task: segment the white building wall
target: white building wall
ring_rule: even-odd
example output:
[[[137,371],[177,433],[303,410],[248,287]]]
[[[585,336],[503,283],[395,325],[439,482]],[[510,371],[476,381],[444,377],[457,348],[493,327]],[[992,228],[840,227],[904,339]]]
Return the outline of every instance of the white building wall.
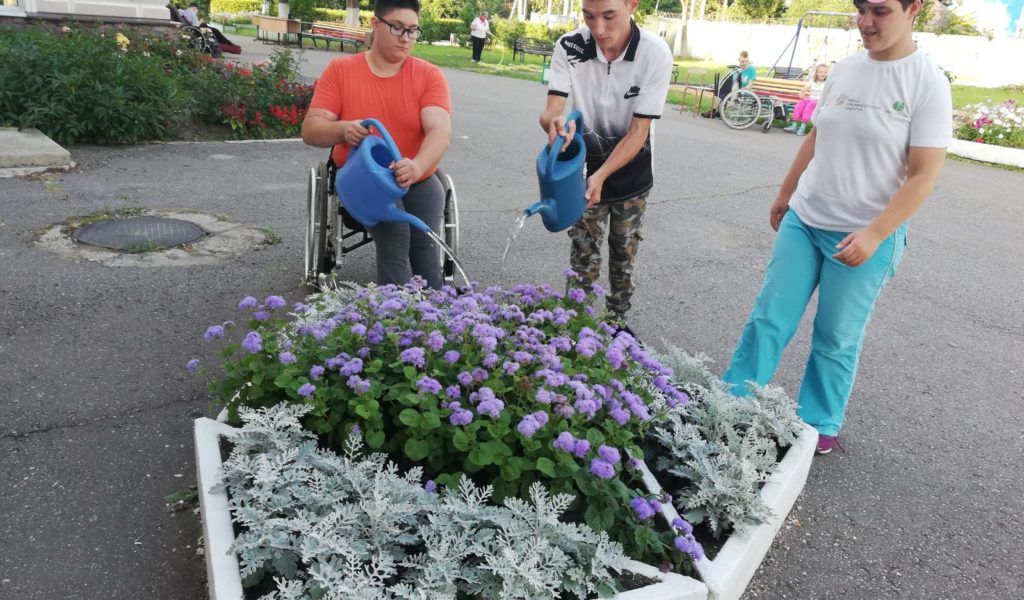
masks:
[[[781,55],[779,66],[788,66],[791,48],[783,53],[796,32],[796,26],[734,23],[692,20],[688,22],[684,45],[673,34],[680,25],[666,24],[665,20],[650,19],[645,25],[647,29],[667,32],[666,40],[677,56],[686,56],[721,63],[735,64],[739,51],[748,50],[753,63],[760,67],[772,66]],[[982,36],[958,36],[915,33],[914,38],[920,48],[943,68],[955,75],[958,84],[992,87],[1024,84],[1024,61],[1015,57],[1024,57],[1024,38],[996,38],[991,40]],[[801,31],[793,65],[806,69],[816,62],[831,62],[862,49],[858,30],[806,28]]]
[[[169,12],[166,6],[168,0],[21,0],[21,7],[30,16],[34,13],[52,13],[91,16],[141,18],[146,19],[169,20]]]

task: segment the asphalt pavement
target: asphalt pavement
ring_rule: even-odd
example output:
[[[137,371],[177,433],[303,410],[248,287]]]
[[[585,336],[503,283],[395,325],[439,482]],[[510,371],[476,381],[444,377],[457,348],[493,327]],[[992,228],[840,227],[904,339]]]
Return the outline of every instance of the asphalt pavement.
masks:
[[[164,497],[195,484],[191,419],[212,413],[205,380],[185,373],[184,364],[193,357],[214,368],[217,351],[201,337],[207,325],[234,318],[239,298],[277,294],[295,302],[311,291],[301,284],[305,188],[309,168],[327,155],[296,140],[264,143],[200,143],[70,147],[74,171],[0,182],[0,599],[200,599],[206,592],[198,515],[168,510]],[[910,225],[910,249],[875,311],[842,438],[846,451],[815,459],[805,490],[745,597],[776,599],[1024,599],[1024,416],[1024,265],[1018,248],[1024,225],[1024,174],[948,160],[937,190]],[[631,325],[644,340],[705,353],[722,371],[757,292],[773,238],[767,210],[800,140],[784,132],[739,131],[668,108],[656,129],[655,186],[646,215]],[[502,269],[501,252],[517,212],[538,198],[533,162],[545,139],[536,121],[547,92],[540,83],[448,70],[454,105],[452,145],[441,165],[454,177],[460,201],[463,263],[472,278],[491,286],[540,281],[560,284],[569,242],[530,219]],[[218,264],[135,268],[72,260],[36,245],[37,233],[74,216],[131,207],[194,211],[273,231],[281,241]],[[784,358],[776,380],[795,394],[808,348],[811,309]],[[373,277],[373,252],[363,248],[338,267],[340,276],[365,283]],[[302,72],[312,79],[337,52],[306,51]],[[258,59],[271,49],[244,39],[246,60]]]

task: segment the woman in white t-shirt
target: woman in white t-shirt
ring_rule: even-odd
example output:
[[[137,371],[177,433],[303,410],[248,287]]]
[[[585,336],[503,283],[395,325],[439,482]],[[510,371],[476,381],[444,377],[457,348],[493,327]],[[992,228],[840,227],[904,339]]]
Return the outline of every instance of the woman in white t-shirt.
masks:
[[[818,101],[823,90],[828,76],[828,66],[824,64],[818,64],[815,69],[814,73],[800,93],[802,98],[794,107],[792,115],[792,124],[783,130],[802,136],[806,134],[806,125],[810,121]]]
[[[749,393],[746,382],[764,385],[774,376],[782,351],[793,336],[814,290],[818,289],[818,306],[813,328],[811,350],[798,395],[798,415],[819,432],[818,453],[829,453],[835,445],[854,381],[866,327],[879,293],[895,272],[905,250],[907,221],[929,196],[939,176],[951,136],[952,108],[950,85],[940,69],[916,48],[910,33],[923,0],[854,0],[865,51],[839,62],[831,72],[813,116],[815,127],[805,138],[770,210],[770,225],[778,232],[762,287],[724,377],[737,393]]]

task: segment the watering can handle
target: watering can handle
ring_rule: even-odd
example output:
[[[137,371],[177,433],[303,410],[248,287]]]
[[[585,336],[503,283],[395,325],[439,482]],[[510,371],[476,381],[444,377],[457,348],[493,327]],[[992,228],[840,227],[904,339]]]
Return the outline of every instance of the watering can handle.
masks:
[[[377,129],[378,132],[386,144],[393,157],[394,162],[402,159],[400,151],[387,130],[379,120],[372,118],[368,118],[361,121],[361,125],[368,128],[372,126]]]
[[[549,160],[547,167],[549,173],[553,171],[555,163],[559,154],[565,135],[560,134],[557,137],[554,144],[548,148]],[[572,121],[576,121],[576,132],[582,134],[582,130],[583,124],[582,115],[579,111],[575,110],[570,113],[566,121],[566,134],[568,131],[568,123]]]

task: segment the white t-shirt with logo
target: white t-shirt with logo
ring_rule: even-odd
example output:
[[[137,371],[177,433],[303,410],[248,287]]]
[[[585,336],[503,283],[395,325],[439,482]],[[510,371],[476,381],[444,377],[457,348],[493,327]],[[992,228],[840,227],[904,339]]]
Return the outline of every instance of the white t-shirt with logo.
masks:
[[[946,148],[952,138],[952,105],[950,83],[940,69],[920,50],[906,57],[891,61],[875,61],[865,52],[844,59],[835,66],[826,83],[812,119],[816,129],[815,154],[799,181],[789,205],[803,222],[813,227],[830,231],[851,232],[868,225],[881,213],[907,178],[908,154],[910,147]]]
[[[659,119],[663,111],[669,87],[673,62],[671,52],[664,40],[652,33],[641,30],[631,22],[631,38],[622,54],[610,62],[599,49],[589,29],[585,26],[562,36],[555,45],[551,66],[548,94],[566,97],[572,92],[574,110],[579,110],[583,116],[587,155],[588,173],[593,173],[604,164],[614,148],[626,134],[634,117]],[[654,183],[651,162],[654,128],[652,123],[649,138],[635,157],[606,180],[602,189],[602,202],[611,202],[633,198],[650,190]]]

